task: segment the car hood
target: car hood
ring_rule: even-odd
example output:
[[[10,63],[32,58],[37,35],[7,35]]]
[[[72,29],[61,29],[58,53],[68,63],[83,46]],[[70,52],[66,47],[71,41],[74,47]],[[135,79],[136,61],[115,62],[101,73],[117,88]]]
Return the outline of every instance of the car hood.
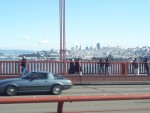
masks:
[[[6,79],[0,80],[0,84],[11,82],[23,80],[20,78],[13,78],[11,79]]]

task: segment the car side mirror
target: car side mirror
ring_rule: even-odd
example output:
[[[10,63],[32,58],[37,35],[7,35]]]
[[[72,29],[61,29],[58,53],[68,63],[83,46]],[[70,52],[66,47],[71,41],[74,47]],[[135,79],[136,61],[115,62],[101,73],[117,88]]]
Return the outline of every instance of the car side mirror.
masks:
[[[29,80],[31,81],[35,79],[35,77],[34,76],[30,76]]]

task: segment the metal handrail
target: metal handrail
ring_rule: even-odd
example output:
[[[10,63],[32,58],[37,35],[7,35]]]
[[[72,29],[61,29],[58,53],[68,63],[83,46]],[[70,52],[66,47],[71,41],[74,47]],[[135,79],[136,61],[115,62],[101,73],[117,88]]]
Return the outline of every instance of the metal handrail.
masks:
[[[43,103],[54,102],[58,102],[57,111],[57,113],[63,113],[63,106],[64,102],[73,102],[90,101],[109,101],[126,100],[137,100],[150,99],[150,94],[131,94],[129,95],[109,95],[105,96],[107,95],[101,96],[97,95],[89,96],[41,96],[43,97],[39,96],[25,97],[10,97],[0,98],[0,104],[5,104],[22,103]]]

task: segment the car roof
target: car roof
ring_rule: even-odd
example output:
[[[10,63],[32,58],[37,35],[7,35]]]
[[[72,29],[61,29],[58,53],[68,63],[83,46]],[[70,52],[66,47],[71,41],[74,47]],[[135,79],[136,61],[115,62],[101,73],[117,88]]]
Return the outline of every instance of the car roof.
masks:
[[[44,71],[32,71],[30,72],[37,73],[50,73],[52,72]]]

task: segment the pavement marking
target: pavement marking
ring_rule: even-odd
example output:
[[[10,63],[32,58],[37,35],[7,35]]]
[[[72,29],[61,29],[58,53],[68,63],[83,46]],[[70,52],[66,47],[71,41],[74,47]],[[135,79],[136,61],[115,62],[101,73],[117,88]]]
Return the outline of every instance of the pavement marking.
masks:
[[[101,113],[107,112],[111,112],[109,113],[113,112],[117,112],[121,113],[119,112],[130,111],[138,111],[136,110],[141,111],[149,111],[150,113],[150,108],[133,108],[129,109],[120,109],[106,110],[96,110],[86,111],[82,111],[68,112],[63,112],[66,113],[95,113],[93,112],[97,113],[98,111],[98,113],[103,112]]]

